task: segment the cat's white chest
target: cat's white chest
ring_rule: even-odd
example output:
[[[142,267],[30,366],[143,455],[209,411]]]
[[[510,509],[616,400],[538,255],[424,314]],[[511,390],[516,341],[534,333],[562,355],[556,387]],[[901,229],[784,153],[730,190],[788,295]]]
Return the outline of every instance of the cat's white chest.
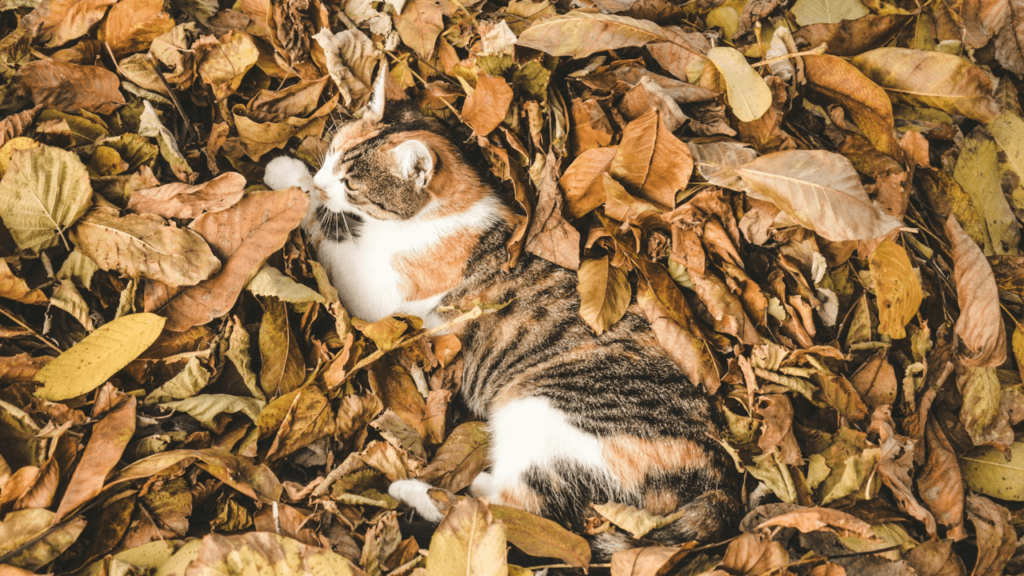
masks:
[[[397,256],[414,252],[423,247],[423,239],[414,227],[405,230],[388,222],[368,221],[359,227],[358,238],[337,242],[325,239],[318,246],[318,258],[330,275],[331,280],[348,312],[355,317],[372,322],[394,313],[404,313],[421,317],[428,328],[441,322],[434,311],[444,293],[422,300],[408,301],[403,297],[400,287],[401,276],[393,265]]]

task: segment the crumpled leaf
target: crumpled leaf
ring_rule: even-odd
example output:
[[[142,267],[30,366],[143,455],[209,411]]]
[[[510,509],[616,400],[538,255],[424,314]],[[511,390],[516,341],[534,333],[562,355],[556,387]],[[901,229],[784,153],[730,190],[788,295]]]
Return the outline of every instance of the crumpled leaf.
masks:
[[[148,49],[153,40],[174,28],[175,22],[163,9],[163,2],[159,0],[124,0],[112,6],[99,32],[100,39],[108,45],[115,56],[119,57]]]
[[[44,293],[37,288],[29,288],[28,284],[24,280],[13,273],[6,261],[0,259],[0,297],[9,299],[28,304],[40,304],[45,303],[49,300]]]
[[[999,447],[1005,447],[1013,442],[1014,436],[1005,407],[1001,404],[1002,393],[995,367],[964,367],[957,373],[957,383],[963,397],[963,405],[960,412],[960,420],[975,445],[988,444]]]
[[[870,13],[867,7],[859,0],[799,0],[793,5],[792,10],[798,24],[802,26],[825,23],[831,24],[838,23],[844,20],[855,20]]]
[[[1011,516],[1007,509],[982,496],[969,494],[966,500],[968,517],[974,525],[977,532],[978,558],[973,574],[980,576],[997,576],[1003,574],[1003,569],[1016,550],[1016,534],[1010,522]]]
[[[264,314],[259,333],[260,352],[262,360],[262,367],[260,375],[260,384],[267,395],[273,397],[279,392],[286,393],[297,389],[302,383],[305,377],[305,363],[292,329],[286,304],[282,301],[275,298],[268,298],[264,303]]]
[[[345,107],[356,109],[365,104],[372,92],[373,80],[372,73],[374,67],[381,57],[380,53],[374,46],[372,41],[359,29],[343,30],[333,34],[326,27],[313,36],[324,51],[328,72],[341,94],[342,102]]]
[[[829,529],[841,535],[855,535],[868,539],[875,539],[874,535],[869,524],[854,516],[838,510],[818,507],[804,508],[776,516],[760,524],[757,529],[769,527],[782,526],[795,528],[801,532],[806,533],[820,530]]]
[[[430,482],[439,487],[455,492],[470,485],[477,475],[486,465],[488,446],[488,436],[486,425],[481,422],[467,422],[456,427],[438,450],[433,461],[421,472],[420,479]]]
[[[284,302],[295,303],[317,302],[326,303],[324,297],[314,290],[297,282],[271,266],[265,264],[249,282],[245,287],[253,294],[259,296],[272,296]]]
[[[882,236],[903,224],[899,220],[881,211],[869,198],[856,171],[848,160],[839,154],[823,151],[790,150],[765,155],[730,170],[721,170],[708,180],[715,184],[741,189],[756,198],[770,201],[800,224],[833,241],[866,240]]]
[[[92,190],[86,168],[74,153],[47,146],[14,152],[10,166],[0,182],[0,217],[20,248],[32,252],[37,252],[56,245],[61,234],[84,214],[91,204]]]
[[[172,183],[153,188],[144,189],[133,192],[127,206],[128,210],[143,214],[153,214],[166,218],[194,219],[205,211],[216,212],[229,208],[241,200],[244,194],[245,178],[236,172],[227,172],[205,183],[193,186],[181,183]]]
[[[218,100],[226,98],[235,92],[241,84],[242,78],[251,67],[256,64],[259,57],[258,48],[249,34],[232,30],[216,39],[209,38],[201,57],[197,60],[197,70],[204,83],[209,84]]]
[[[191,397],[199,393],[209,382],[211,373],[203,367],[199,359],[192,357],[180,372],[150,393],[145,397],[144,404],[153,405],[174,400],[179,400]]]
[[[905,249],[894,241],[887,239],[877,246],[868,260],[878,300],[879,320],[878,331],[895,339],[905,338],[906,333],[905,328],[907,324],[917,313],[923,299],[923,293],[915,271]]]
[[[590,546],[585,539],[567,530],[555,522],[516,508],[492,505],[490,510],[494,518],[500,521],[505,527],[507,539],[510,543],[531,556],[542,558],[559,558],[572,566],[583,567],[588,566],[591,558]]]
[[[192,286],[208,278],[221,268],[221,263],[201,236],[194,231],[169,225],[159,216],[131,214],[121,217],[116,209],[102,207],[94,209],[78,222],[71,232],[71,238],[77,248],[104,270],[116,270],[127,277],[152,279],[173,286]]]
[[[58,526],[56,530],[50,531],[52,521],[56,517],[53,512],[39,508],[9,512],[0,523],[0,555],[5,555],[33,541],[21,551],[5,561],[13,566],[33,571],[50,563],[74,543],[86,526],[85,518],[76,518]]]
[[[579,11],[573,11],[566,14],[552,17],[534,23],[520,34],[517,45],[542,51],[555,56],[569,56],[575,58],[584,58],[598,51],[611,50],[632,46],[642,46],[650,42],[665,40],[665,36],[660,27],[648,21],[607,14],[595,14]]]
[[[42,11],[42,20],[39,32],[41,40],[47,41],[47,46],[53,48],[64,44],[87,33],[91,27],[102,19],[110,5],[115,4],[117,0],[60,0],[48,2],[47,10]]]
[[[163,125],[149,101],[145,100],[138,132],[140,136],[153,137],[157,138],[161,156],[167,161],[178,180],[189,183],[193,182],[197,176],[192,170],[188,163],[179,150],[178,144],[172,133]]]
[[[954,216],[950,215],[946,221],[946,232],[952,246],[953,267],[960,313],[955,328],[956,333],[969,351],[969,355],[962,356],[961,361],[965,366],[980,367],[997,367],[1006,361],[1006,333],[999,304],[999,295],[992,269],[979,247],[963,230]]]
[[[474,129],[478,136],[485,136],[497,128],[505,117],[513,98],[513,91],[501,77],[493,76],[480,72],[477,76],[477,85],[473,92],[466,98],[462,113],[462,120]]]
[[[38,397],[54,402],[74,398],[92,391],[141,354],[156,340],[164,326],[165,319],[154,314],[143,313],[126,315],[102,326],[49,363],[35,375],[34,380],[44,385],[35,392]]]
[[[220,428],[216,420],[218,416],[228,413],[242,413],[256,423],[263,403],[256,399],[224,394],[203,394],[175,401],[161,403],[160,407],[168,409],[187,413],[209,429],[216,430]]]
[[[15,89],[24,94],[37,105],[73,114],[84,110],[102,115],[112,114],[126,102],[119,89],[119,82],[116,74],[98,66],[86,66],[55,60],[38,60],[21,66],[15,76],[14,83]]]

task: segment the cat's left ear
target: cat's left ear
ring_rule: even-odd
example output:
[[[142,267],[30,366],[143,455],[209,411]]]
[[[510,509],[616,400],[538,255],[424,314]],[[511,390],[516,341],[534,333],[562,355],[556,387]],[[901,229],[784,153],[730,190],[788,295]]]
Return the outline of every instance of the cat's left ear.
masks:
[[[425,187],[429,182],[433,174],[434,166],[434,158],[428,147],[418,140],[407,140],[392,149],[391,153],[395,160],[400,175],[414,180],[418,187]]]
[[[380,122],[383,117],[386,98],[386,77],[389,73],[387,65],[385,61],[381,59],[377,76],[374,82],[371,97],[362,111],[361,119],[374,123]]]

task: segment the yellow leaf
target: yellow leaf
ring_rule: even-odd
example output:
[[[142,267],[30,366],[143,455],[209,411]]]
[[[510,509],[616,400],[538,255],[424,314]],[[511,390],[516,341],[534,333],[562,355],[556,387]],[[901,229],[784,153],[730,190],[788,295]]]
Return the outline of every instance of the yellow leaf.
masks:
[[[752,122],[760,118],[771,106],[773,101],[771,90],[765,81],[749,64],[743,54],[733,48],[725,47],[715,47],[708,52],[707,58],[713,62],[720,72],[727,86],[727,94],[729,106],[738,119],[743,122]]]
[[[1013,501],[1024,501],[1024,442],[1014,442],[1010,447],[1011,459],[1007,460],[1000,449],[989,447],[960,457],[962,471],[964,479],[971,490],[991,497]]]
[[[642,46],[649,42],[666,40],[665,34],[659,26],[649,21],[608,14],[598,14],[576,11],[537,22],[521,33],[516,45],[542,51],[555,56],[570,56],[574,58],[583,58],[596,52],[634,46]]]
[[[880,244],[872,253],[869,260],[869,266],[875,285],[876,295],[878,299],[879,321],[878,331],[895,339],[905,338],[905,326],[913,318],[921,304],[923,295],[921,287],[911,262],[904,248],[888,238]]]
[[[506,536],[504,524],[494,519],[486,504],[477,499],[467,498],[460,500],[451,508],[431,539],[426,571],[427,576],[504,576],[508,574],[506,555]]]
[[[54,402],[74,398],[92,391],[141,354],[155,341],[162,331],[165,321],[163,317],[148,312],[124,316],[102,326],[49,363],[37,373],[34,379],[44,385],[35,392],[38,397]]]

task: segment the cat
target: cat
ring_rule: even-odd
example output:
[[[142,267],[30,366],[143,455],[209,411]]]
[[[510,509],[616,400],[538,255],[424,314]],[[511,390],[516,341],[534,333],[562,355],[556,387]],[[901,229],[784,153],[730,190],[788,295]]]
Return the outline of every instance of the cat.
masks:
[[[576,274],[525,252],[512,270],[503,272],[514,217],[492,188],[465,160],[438,120],[421,115],[410,100],[386,101],[384,69],[374,83],[372,95],[360,118],[343,125],[335,132],[320,169],[312,177],[302,161],[284,156],[272,160],[266,167],[265,183],[274,190],[295,185],[311,193],[310,211],[303,225],[350,314],[370,322],[396,312],[419,315],[427,326],[437,326],[456,312],[438,312],[438,306],[466,309],[479,302],[505,304],[504,308],[453,329],[461,341],[465,367],[459,394],[469,410],[489,423],[491,468],[472,481],[470,494],[539,514],[582,532],[592,504],[623,503],[663,516],[682,509],[680,520],[649,534],[646,541],[664,543],[721,538],[735,523],[739,507],[734,463],[720,443],[721,417],[661,348],[635,303],[610,330],[597,337],[580,317]],[[432,522],[442,521],[442,515],[428,496],[429,485],[416,479],[393,482],[388,493]],[[598,557],[638,544],[622,534],[602,533],[590,539]]]

